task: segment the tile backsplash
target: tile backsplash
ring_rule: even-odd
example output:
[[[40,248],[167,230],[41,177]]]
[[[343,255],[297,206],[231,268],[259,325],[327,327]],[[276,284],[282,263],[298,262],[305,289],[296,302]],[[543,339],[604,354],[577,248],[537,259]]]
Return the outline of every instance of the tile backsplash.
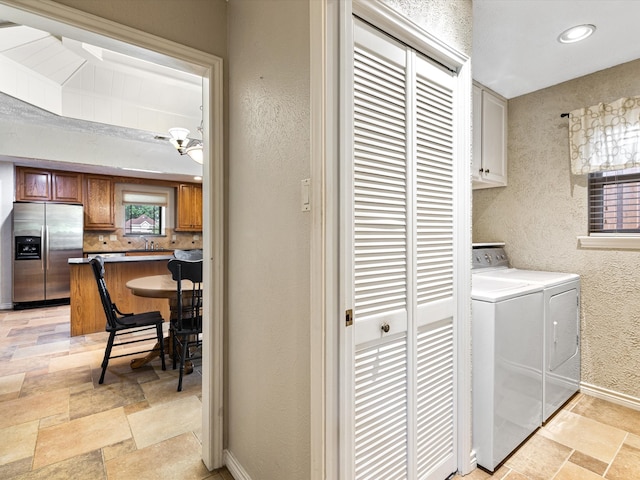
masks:
[[[84,232],[83,245],[84,252],[118,252],[132,250],[144,250],[145,246],[144,236],[124,236],[122,228],[112,232]],[[146,236],[149,246],[153,240],[156,249],[167,250],[181,249],[185,250],[202,248],[202,232],[174,232],[173,229],[167,229],[165,236]],[[173,235],[175,235],[175,240],[171,240]]]

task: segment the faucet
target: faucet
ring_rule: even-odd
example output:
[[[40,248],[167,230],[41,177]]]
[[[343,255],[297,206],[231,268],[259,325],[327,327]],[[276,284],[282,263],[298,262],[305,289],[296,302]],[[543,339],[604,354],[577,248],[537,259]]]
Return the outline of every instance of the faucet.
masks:
[[[144,250],[148,250],[148,239],[145,237],[141,237],[144,241],[145,244],[144,249]]]

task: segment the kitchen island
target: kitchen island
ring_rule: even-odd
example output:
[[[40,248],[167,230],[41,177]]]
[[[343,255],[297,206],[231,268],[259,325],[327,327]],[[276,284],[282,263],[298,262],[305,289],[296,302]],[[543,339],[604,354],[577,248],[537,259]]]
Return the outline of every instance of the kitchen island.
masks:
[[[105,274],[105,281],[112,300],[122,312],[141,313],[139,312],[159,310],[167,322],[169,319],[169,304],[166,298],[148,298],[135,296],[125,285],[131,279],[146,276],[168,274],[167,263],[174,255],[149,255],[121,256],[104,258]],[[73,258],[68,260],[70,271],[70,308],[71,336],[75,336],[105,331],[106,318],[102,305],[93,271],[88,258]]]

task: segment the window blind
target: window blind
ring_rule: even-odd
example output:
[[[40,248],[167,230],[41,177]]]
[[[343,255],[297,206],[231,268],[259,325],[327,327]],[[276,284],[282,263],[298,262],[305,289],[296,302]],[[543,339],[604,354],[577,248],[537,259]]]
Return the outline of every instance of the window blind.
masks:
[[[640,233],[640,167],[635,167],[621,170],[598,172],[589,174],[588,190],[589,200],[589,234],[619,234]]]
[[[148,192],[141,192],[123,191],[122,196],[122,200],[123,204],[145,205],[168,206],[168,198],[166,193]]]

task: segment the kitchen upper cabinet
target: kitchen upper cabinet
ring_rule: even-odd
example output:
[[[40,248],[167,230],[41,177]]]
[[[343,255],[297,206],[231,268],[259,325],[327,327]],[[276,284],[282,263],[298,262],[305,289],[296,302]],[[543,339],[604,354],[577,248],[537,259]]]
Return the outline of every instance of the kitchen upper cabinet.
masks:
[[[115,221],[114,198],[114,185],[112,179],[106,176],[92,175],[85,175],[84,210],[84,230],[111,231],[116,229]]]
[[[177,188],[177,195],[176,222],[175,231],[202,231],[202,189],[201,185],[195,184],[180,184]]]
[[[54,172],[52,175],[52,200],[55,201],[73,203],[83,203],[82,192],[82,176],[83,175],[69,172]]]
[[[473,84],[473,185],[474,189],[498,187],[507,185],[507,101],[479,84]]]
[[[16,192],[16,201],[49,201],[65,203],[82,203],[82,174],[70,172],[54,171],[28,168],[16,167],[16,175],[17,179]]]

